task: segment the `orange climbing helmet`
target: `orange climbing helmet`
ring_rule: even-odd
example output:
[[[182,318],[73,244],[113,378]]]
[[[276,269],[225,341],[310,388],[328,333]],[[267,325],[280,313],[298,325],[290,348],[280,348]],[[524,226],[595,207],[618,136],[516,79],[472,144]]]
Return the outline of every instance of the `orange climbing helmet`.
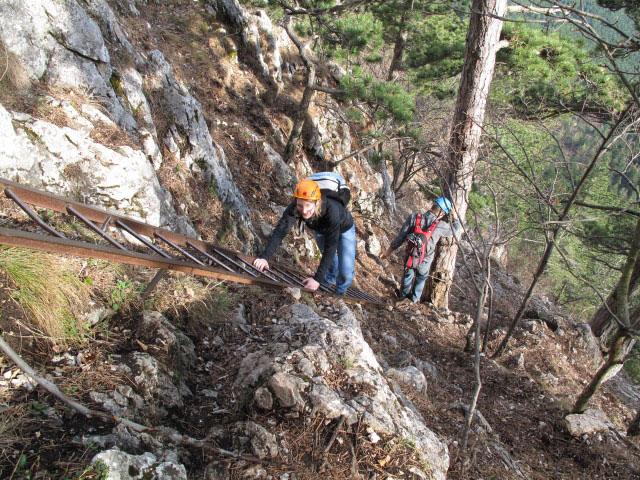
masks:
[[[321,192],[318,183],[313,180],[308,179],[304,179],[299,181],[294,189],[293,196],[297,198],[314,201],[321,199]]]

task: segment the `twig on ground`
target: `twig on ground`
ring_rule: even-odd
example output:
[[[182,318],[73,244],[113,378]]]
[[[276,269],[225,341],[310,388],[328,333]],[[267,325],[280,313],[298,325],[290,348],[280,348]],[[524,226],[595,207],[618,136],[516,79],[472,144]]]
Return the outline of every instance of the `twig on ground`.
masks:
[[[336,439],[339,432],[346,419],[346,415],[341,415],[335,428],[327,444],[323,450],[323,457],[321,462],[318,468],[318,472],[322,472],[328,460],[327,457],[328,453]]]
[[[351,478],[359,478],[357,457],[355,450],[354,439],[350,436],[348,439],[348,444],[350,451],[351,455],[350,470]]]
[[[134,422],[125,418],[91,409],[77,402],[61,392],[57,386],[34,371],[4,340],[0,335],[0,347],[13,362],[26,374],[30,377],[38,384],[65,404],[83,415],[89,417],[95,417],[107,421],[113,421],[123,425],[135,431],[154,434],[167,439],[177,444],[186,445],[200,448],[221,455],[243,460],[250,462],[264,464],[268,466],[277,466],[271,462],[251,456],[239,454],[206,444],[205,441],[176,433],[169,432],[157,427],[151,427]]]

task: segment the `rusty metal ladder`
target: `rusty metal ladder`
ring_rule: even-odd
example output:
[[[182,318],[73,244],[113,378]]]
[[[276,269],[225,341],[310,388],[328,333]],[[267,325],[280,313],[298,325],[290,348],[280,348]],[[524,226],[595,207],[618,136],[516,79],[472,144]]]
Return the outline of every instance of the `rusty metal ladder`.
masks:
[[[0,244],[35,249],[59,254],[95,258],[159,269],[142,294],[145,300],[168,269],[191,274],[271,288],[298,287],[305,290],[301,281],[309,275],[275,263],[265,273],[252,266],[253,257],[163,229],[78,202],[54,195],[0,178],[0,190],[26,213],[31,220],[49,235],[44,235],[18,229],[0,228]],[[101,245],[83,240],[69,239],[46,223],[29,205],[69,215],[76,218],[109,244]],[[116,229],[133,237],[149,251],[142,253],[129,249],[109,235],[109,228]],[[340,297],[349,302],[383,303],[372,295],[351,287]],[[321,284],[318,292],[324,295],[335,296],[330,285]]]

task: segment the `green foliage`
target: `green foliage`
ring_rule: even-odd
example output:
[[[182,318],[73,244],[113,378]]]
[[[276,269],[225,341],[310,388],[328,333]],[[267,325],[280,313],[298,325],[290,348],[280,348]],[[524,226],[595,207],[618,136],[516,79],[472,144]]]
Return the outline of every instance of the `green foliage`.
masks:
[[[15,470],[14,474],[16,479],[23,480],[31,480],[32,476],[31,470],[27,467],[27,463],[28,459],[26,454],[22,453],[17,462],[14,470]]]
[[[110,307],[117,312],[124,312],[129,310],[138,297],[143,288],[142,285],[128,280],[122,280],[118,279],[115,286],[112,290],[110,296]]]
[[[508,47],[499,50],[497,56],[498,65],[502,65],[502,75],[497,77],[495,97],[505,99],[517,108],[520,113],[528,117],[541,117],[573,110],[585,113],[590,112],[603,114],[623,108],[626,97],[615,76],[602,66],[598,65],[590,56],[583,43],[557,34],[546,34],[539,30],[530,28],[522,24],[506,23],[503,29],[503,37],[510,42]]]
[[[627,97],[617,77],[602,65],[596,62],[583,41],[557,34],[548,34],[537,28],[520,23],[504,23],[502,37],[510,43],[498,51],[496,71],[491,94],[493,101],[511,104],[522,115],[528,118],[541,118],[569,111],[605,115],[622,109]],[[444,15],[437,15],[425,18],[423,22],[424,28],[416,31],[408,41],[406,61],[413,81],[422,91],[443,98],[454,95],[457,89],[443,80],[456,76],[461,72],[463,65],[468,18],[451,13]]]
[[[439,90],[441,86],[439,80],[457,75],[461,70],[463,65],[468,18],[459,16],[451,12],[449,14],[430,17],[425,21],[426,27],[416,32],[409,42],[409,47],[407,53],[407,66],[412,69],[415,84],[428,91]]]
[[[29,403],[29,407],[33,415],[42,415],[46,413],[47,407],[46,405],[37,401],[33,401]]]
[[[349,358],[344,356],[339,356],[336,360],[339,365],[341,365],[344,370],[347,370],[354,367],[355,363],[352,359]]]
[[[349,108],[344,112],[346,113],[346,117],[348,121],[354,124],[363,124],[364,122],[364,116],[361,111],[356,108]]]
[[[469,210],[477,212],[481,212],[488,208],[492,208],[493,205],[489,196],[481,193],[478,187],[478,183],[473,182],[471,192],[469,192]],[[472,213],[468,212],[468,217]]]
[[[381,162],[382,162],[385,157],[384,155],[380,155],[377,151],[367,157],[367,159],[370,165],[375,168],[378,168]]]
[[[338,57],[344,58],[357,55],[366,49],[369,52],[377,52],[383,44],[382,37],[382,25],[369,11],[361,14],[349,12],[340,16],[332,25],[332,37],[324,37],[328,40],[327,45],[328,50],[335,52]]]
[[[214,178],[212,178],[209,186],[209,190],[210,194],[214,197],[217,197],[218,195],[218,184],[216,179]]]
[[[98,461],[92,463],[85,468],[80,472],[76,474],[69,476],[63,477],[63,480],[107,480],[109,477],[110,468],[102,461],[98,460]]]
[[[414,94],[405,90],[401,85],[391,82],[377,81],[372,74],[364,73],[361,68],[354,68],[352,73],[347,75],[341,80],[341,87],[347,91],[347,97],[352,100],[364,101],[374,108],[375,112],[375,116],[377,120],[392,119],[399,123],[406,123],[412,121],[415,104]]]

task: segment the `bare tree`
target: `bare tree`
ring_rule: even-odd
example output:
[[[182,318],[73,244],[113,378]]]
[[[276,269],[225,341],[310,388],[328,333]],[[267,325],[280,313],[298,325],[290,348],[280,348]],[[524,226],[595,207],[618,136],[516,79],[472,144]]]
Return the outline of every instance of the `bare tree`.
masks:
[[[468,269],[470,278],[476,291],[477,297],[476,309],[472,325],[467,336],[468,347],[473,342],[474,364],[474,375],[476,383],[467,412],[461,447],[462,452],[465,453],[467,449],[469,433],[482,385],[481,371],[480,338],[481,334],[480,327],[485,307],[490,290],[491,272],[491,264],[490,260],[494,247],[500,240],[500,234],[501,228],[496,193],[488,186],[493,198],[492,221],[493,226],[491,234],[485,235],[480,227],[484,222],[477,220],[477,211],[475,224],[478,242],[470,241],[471,251],[476,264],[479,268],[478,276],[474,276],[463,249],[462,253],[463,266]],[[471,348],[465,348],[467,352]],[[468,239],[471,236],[467,234]]]
[[[640,254],[640,219],[638,219],[632,241],[618,285],[616,299],[615,319],[618,324],[618,328],[614,337],[607,359],[577,399],[572,410],[573,413],[582,413],[586,408],[588,403],[602,383],[607,379],[610,372],[615,368],[623,363],[629,341],[639,334],[632,327],[629,314],[629,293],[632,273]]]
[[[565,204],[563,209],[554,221],[548,224],[548,239],[544,251],[534,274],[533,278],[517,312],[514,317],[505,336],[493,355],[495,357],[500,356],[504,351],[515,329],[521,320],[524,314],[535,289],[542,276],[545,271],[556,245],[557,239],[563,224],[567,220],[568,215],[576,200],[578,194],[593,171],[597,163],[619,134],[619,130],[623,126],[629,127],[627,116],[631,107],[630,105],[618,118],[615,124],[610,128],[608,133],[603,138],[599,147],[586,167],[581,177],[575,185],[571,194]]]

